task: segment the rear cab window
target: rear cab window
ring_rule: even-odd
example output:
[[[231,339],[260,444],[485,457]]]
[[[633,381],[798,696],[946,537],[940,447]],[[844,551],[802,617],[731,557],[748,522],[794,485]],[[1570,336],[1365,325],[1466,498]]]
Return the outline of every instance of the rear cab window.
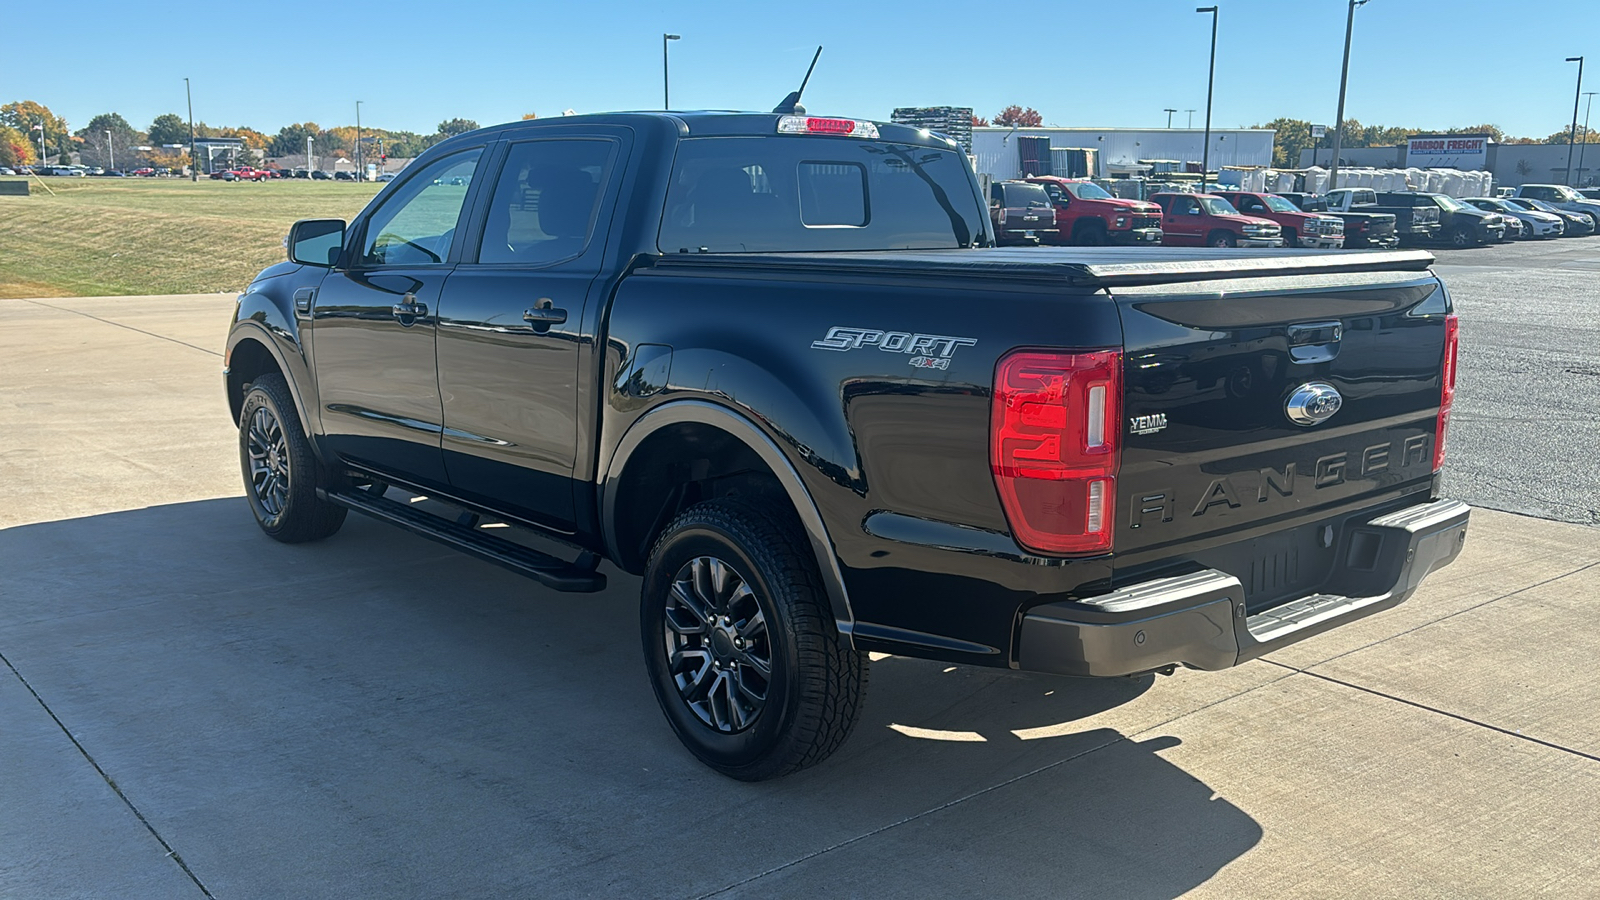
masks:
[[[794,136],[714,136],[682,139],[675,158],[657,245],[663,253],[921,249],[969,247],[984,236],[986,211],[975,193],[965,162],[955,151],[898,142],[798,135]]]

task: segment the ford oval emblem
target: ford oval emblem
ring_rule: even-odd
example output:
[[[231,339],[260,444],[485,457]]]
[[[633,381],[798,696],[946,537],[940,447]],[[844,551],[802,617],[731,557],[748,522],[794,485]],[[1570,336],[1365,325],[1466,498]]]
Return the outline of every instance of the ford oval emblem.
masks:
[[[1332,385],[1320,382],[1311,382],[1298,387],[1291,395],[1286,404],[1286,412],[1289,419],[1297,425],[1306,426],[1314,426],[1327,420],[1337,413],[1342,406],[1342,397]]]

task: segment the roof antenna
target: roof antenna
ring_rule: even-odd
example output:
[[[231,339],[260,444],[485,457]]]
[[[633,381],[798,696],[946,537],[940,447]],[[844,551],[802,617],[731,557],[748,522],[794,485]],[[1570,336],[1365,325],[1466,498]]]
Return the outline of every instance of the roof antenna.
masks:
[[[791,93],[773,110],[773,114],[805,114],[805,109],[800,103],[801,96],[812,73],[823,48],[819,45],[816,52],[799,89]]]

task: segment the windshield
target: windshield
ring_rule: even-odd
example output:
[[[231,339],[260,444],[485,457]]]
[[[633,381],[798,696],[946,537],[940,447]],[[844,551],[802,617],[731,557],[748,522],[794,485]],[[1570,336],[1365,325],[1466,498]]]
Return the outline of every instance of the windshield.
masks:
[[[1076,198],[1088,200],[1097,200],[1114,199],[1111,194],[1095,184],[1086,182],[1082,183],[1073,183],[1066,185],[1066,189]]]
[[[1562,185],[1556,185],[1549,189],[1559,198],[1566,201],[1580,200],[1585,199],[1579,195],[1570,187]]]
[[[1435,200],[1442,208],[1453,211],[1459,211],[1470,208],[1454,198],[1444,195],[1438,195]]]
[[[1283,213],[1288,212],[1298,212],[1300,211],[1292,202],[1278,195],[1266,195],[1265,200],[1267,206],[1271,211]]]
[[[657,242],[664,253],[932,249],[976,246],[985,236],[986,209],[977,196],[965,159],[953,151],[904,143],[799,135],[689,138],[681,141],[674,163]],[[1049,202],[1042,189],[1032,185],[1044,206]]]
[[[1225,199],[1213,196],[1198,196],[1198,201],[1205,212],[1211,215],[1239,215],[1238,210]]]
[[[1533,209],[1545,212],[1555,213],[1559,214],[1560,210],[1544,201],[1533,199],[1522,199],[1521,202]]]

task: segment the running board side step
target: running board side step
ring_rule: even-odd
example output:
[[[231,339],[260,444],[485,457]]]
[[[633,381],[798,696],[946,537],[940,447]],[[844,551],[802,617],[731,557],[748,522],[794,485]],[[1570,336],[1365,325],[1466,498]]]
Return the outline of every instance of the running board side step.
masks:
[[[464,521],[447,519],[361,489],[333,493],[319,489],[318,494],[326,501],[400,527],[422,537],[436,541],[535,580],[552,589],[564,592],[598,592],[606,587],[606,576],[594,570],[600,559],[594,553],[585,553],[575,562],[571,563],[514,542],[486,534]]]

